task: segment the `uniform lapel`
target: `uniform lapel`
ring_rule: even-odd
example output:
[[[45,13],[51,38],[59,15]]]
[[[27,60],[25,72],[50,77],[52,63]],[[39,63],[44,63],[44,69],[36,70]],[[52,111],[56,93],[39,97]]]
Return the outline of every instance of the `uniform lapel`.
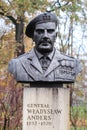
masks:
[[[41,73],[43,73],[41,66],[36,55],[34,51],[34,49],[32,49],[26,56],[24,59],[21,59],[21,63],[23,67],[26,71],[28,74],[34,75],[33,68],[34,66],[34,72],[35,70],[35,69]],[[33,66],[31,71],[30,65],[31,66]]]
[[[50,65],[44,75],[45,76],[46,76],[56,68],[60,65],[59,61],[61,58],[61,57],[60,53],[56,50],[52,61],[51,61]]]
[[[41,73],[43,73],[43,71],[40,63],[34,51],[32,59],[31,64],[35,69],[36,67],[36,71],[37,70]]]

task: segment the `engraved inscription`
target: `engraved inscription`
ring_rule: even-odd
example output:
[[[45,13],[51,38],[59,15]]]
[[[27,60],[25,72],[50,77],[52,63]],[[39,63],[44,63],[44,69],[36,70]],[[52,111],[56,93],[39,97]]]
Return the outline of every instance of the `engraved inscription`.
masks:
[[[62,113],[62,109],[61,108],[59,109],[60,108],[53,109],[52,110],[51,105],[47,104],[27,104],[27,124],[26,122],[27,126],[30,125],[28,126],[33,125],[42,125],[40,126],[46,125],[50,125],[48,126],[52,125],[52,120],[53,122],[54,115],[58,115]]]

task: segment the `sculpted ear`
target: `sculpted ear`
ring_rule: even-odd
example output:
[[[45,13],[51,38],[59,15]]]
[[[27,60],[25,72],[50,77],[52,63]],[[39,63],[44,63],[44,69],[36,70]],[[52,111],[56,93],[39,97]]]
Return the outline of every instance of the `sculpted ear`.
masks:
[[[56,33],[56,38],[57,36],[57,31]]]
[[[57,37],[57,31],[55,34],[55,41]]]

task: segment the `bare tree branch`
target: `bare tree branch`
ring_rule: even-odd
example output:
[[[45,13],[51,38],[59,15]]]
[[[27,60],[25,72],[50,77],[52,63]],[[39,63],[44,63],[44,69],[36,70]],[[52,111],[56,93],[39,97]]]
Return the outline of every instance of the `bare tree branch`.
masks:
[[[16,19],[14,17],[10,15],[6,15],[4,12],[0,12],[0,15],[4,16],[10,19],[15,26],[16,24]]]
[[[50,10],[48,11],[50,12],[63,7],[68,5],[70,2],[68,0],[67,2],[63,4],[58,0],[57,1],[52,4],[54,5],[52,5]]]

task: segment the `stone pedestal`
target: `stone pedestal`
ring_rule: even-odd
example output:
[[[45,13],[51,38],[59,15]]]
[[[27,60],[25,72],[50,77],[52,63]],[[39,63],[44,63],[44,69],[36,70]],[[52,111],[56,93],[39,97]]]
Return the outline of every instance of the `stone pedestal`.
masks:
[[[32,88],[24,87],[23,100],[23,130],[69,130],[69,89],[59,88]]]

